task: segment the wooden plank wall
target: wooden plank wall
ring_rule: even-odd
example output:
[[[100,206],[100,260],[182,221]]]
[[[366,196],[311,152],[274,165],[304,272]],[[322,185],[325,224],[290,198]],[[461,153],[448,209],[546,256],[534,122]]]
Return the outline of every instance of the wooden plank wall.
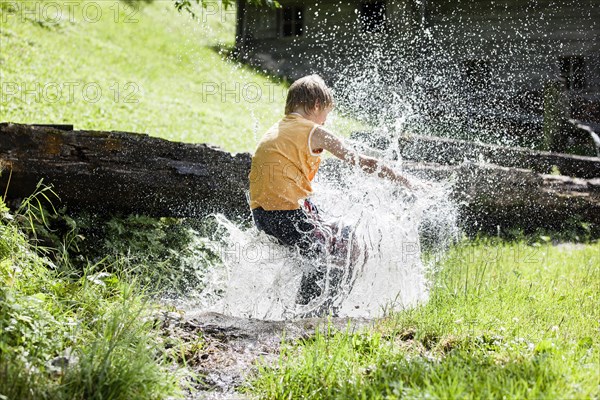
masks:
[[[372,42],[365,37],[372,34],[362,32],[359,24],[357,11],[360,7],[361,2],[357,0],[342,2],[325,0],[315,5],[305,4],[305,35],[298,37],[277,37],[277,22],[276,11],[262,8],[249,7],[246,18],[248,29],[252,37],[249,43],[249,56],[263,60],[277,69],[279,74],[295,77],[306,73],[318,71],[331,71],[333,66],[342,68],[347,62],[358,55],[367,53]],[[388,18],[394,17],[396,22],[388,25],[404,33],[414,25],[407,16],[413,10],[408,1],[403,2],[390,2],[387,7]],[[282,0],[281,5],[297,3]]]
[[[600,0],[536,0],[532,1],[512,0],[438,0],[428,2],[428,23],[436,40],[448,53],[447,59],[457,62],[475,59],[487,60],[497,68],[496,73],[498,80],[519,88],[540,89],[546,80],[554,78],[558,75],[558,57],[576,55],[585,57],[588,92],[600,92],[600,65],[598,56],[600,52]]]

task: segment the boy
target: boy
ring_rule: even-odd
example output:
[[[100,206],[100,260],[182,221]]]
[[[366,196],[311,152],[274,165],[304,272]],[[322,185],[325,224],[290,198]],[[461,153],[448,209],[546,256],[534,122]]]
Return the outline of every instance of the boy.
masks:
[[[253,157],[249,178],[250,182],[250,206],[255,224],[258,229],[274,237],[282,244],[297,247],[304,256],[312,256],[322,254],[327,251],[331,254],[337,252],[334,232],[338,227],[325,225],[317,214],[316,208],[308,199],[312,192],[311,182],[317,173],[323,151],[327,150],[337,157],[353,165],[358,165],[365,171],[411,187],[407,179],[374,158],[359,154],[347,148],[341,140],[323,126],[334,105],[332,92],[319,75],[310,75],[295,81],[288,91],[284,117],[269,129],[260,141]],[[312,299],[320,294],[320,289],[314,285],[320,274],[304,275],[297,303],[306,304]]]

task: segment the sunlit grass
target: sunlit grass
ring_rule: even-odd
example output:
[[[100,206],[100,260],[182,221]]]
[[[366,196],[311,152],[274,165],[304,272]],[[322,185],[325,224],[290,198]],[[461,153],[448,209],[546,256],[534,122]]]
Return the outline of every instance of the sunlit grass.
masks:
[[[263,132],[283,115],[287,84],[229,59],[218,50],[232,48],[235,35],[235,9],[217,10],[214,6],[199,14],[198,20],[191,20],[189,15],[176,13],[171,0],[157,0],[149,4],[140,1],[138,10],[129,9],[124,2],[115,1],[80,1],[80,6],[71,9],[62,3],[43,1],[5,2],[0,11],[3,24],[1,31],[0,77],[3,95],[0,101],[0,120],[24,123],[74,124],[76,129],[134,131],[183,142],[208,142],[232,151],[252,151]],[[335,126],[343,136],[359,126],[342,117]],[[56,9],[50,7],[44,13],[44,3],[64,5],[64,16],[56,22]],[[29,15],[25,10],[40,10]]]
[[[262,367],[249,386],[251,392],[263,398],[599,398],[599,340],[600,244],[575,247],[478,242],[460,245],[437,264],[431,298],[428,304],[390,317],[362,333],[321,334],[301,344],[286,344],[278,367]],[[282,115],[286,84],[228,60],[217,51],[233,45],[235,13],[207,13],[194,22],[174,11],[171,0],[144,4],[134,15],[118,1],[81,1],[100,5],[102,17],[96,22],[85,21],[80,12],[57,24],[22,17],[9,4],[40,4],[44,2],[1,2],[0,57],[0,120],[27,123],[71,123],[78,129],[137,131],[174,140],[214,143],[232,151],[252,151],[260,134]],[[83,271],[40,257],[17,223],[3,216],[0,220],[0,394],[17,399],[40,398],[164,398],[176,392],[175,378],[164,365],[164,351],[149,319],[150,304],[130,275],[120,276],[121,264],[90,265]],[[128,222],[142,226],[121,235],[113,234],[96,248],[115,251],[114,258],[129,251],[146,252],[171,245],[159,236],[168,224],[133,216]],[[170,263],[139,265],[138,276],[156,281],[169,272]],[[344,118],[332,118],[338,133],[344,134],[361,127]],[[90,101],[97,86],[103,91],[96,101]],[[66,366],[60,362],[63,356],[72,361]],[[130,225],[115,224],[114,231]]]
[[[1,9],[3,21],[0,78],[4,87],[0,107],[0,120],[25,123],[73,123],[77,129],[112,130],[143,132],[173,140],[191,142],[207,142],[237,151],[253,149],[258,136],[282,114],[286,87],[235,62],[228,61],[212,47],[231,46],[234,38],[235,12],[229,11],[203,15],[196,22],[174,10],[173,1],[161,0],[149,4],[141,3],[141,8],[134,13],[119,1],[81,1],[81,5],[59,23],[40,24],[22,18],[21,8],[10,10],[6,6]],[[97,6],[101,16],[97,22],[85,21],[83,9],[91,13]],[[23,8],[44,5],[44,2],[11,2]],[[32,18],[44,20],[45,15],[55,16],[54,9],[45,13],[33,14]]]
[[[600,315],[597,305],[600,299],[600,244],[572,247],[481,242],[464,244],[455,248],[439,263],[431,298],[426,305],[396,314],[380,322],[373,328],[360,333],[321,334],[305,342],[285,346],[277,367],[263,366],[249,386],[249,390],[262,398],[444,398],[570,398],[595,398],[599,397],[600,357],[599,323]]]

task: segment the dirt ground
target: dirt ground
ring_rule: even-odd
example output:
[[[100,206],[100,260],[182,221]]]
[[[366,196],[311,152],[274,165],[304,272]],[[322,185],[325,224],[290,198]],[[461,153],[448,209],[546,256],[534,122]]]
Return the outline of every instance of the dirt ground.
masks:
[[[200,381],[187,382],[186,400],[208,399],[223,400],[244,399],[249,398],[239,391],[247,376],[255,371],[257,362],[272,363],[277,361],[282,339],[288,342],[311,337],[318,330],[327,329],[328,323],[330,328],[341,330],[355,330],[373,324],[371,320],[340,318],[314,318],[289,321],[266,321],[231,317],[216,313],[193,313],[181,314],[172,312],[161,315],[163,334],[166,338],[175,339],[185,351],[185,360],[187,366],[202,377]]]

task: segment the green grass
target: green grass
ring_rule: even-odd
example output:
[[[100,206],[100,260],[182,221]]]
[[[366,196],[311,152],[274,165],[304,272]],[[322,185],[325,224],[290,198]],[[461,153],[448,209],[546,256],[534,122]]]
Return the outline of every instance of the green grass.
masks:
[[[383,398],[429,398],[452,399],[509,398],[587,399],[600,397],[600,312],[598,306],[600,298],[600,244],[581,246],[574,249],[543,245],[534,247],[520,243],[498,243],[482,242],[459,245],[440,263],[430,301],[426,305],[396,314],[377,323],[375,327],[358,333],[342,332],[320,334],[304,342],[286,345],[276,366],[263,365],[248,387],[250,392],[262,398],[366,399]]]
[[[359,333],[322,333],[304,342],[285,344],[277,367],[262,366],[247,388],[250,393],[265,398],[599,398],[600,244],[567,249],[541,244],[475,242],[462,244],[436,264],[431,299],[426,305],[394,315]],[[142,6],[134,16],[120,1],[80,1],[81,9],[59,23],[46,22],[42,15],[21,14],[18,7],[49,4],[53,2],[0,2],[0,86],[0,120],[27,123],[71,123],[78,129],[135,131],[186,142],[209,142],[233,151],[252,151],[259,136],[282,115],[286,84],[227,59],[217,51],[233,46],[234,13],[202,15],[199,23],[175,12],[171,1],[136,2]],[[174,221],[130,217],[110,220],[103,227],[65,219],[72,243],[79,243],[78,264],[75,268],[66,248],[54,252],[41,249],[29,224],[32,214],[9,215],[0,200],[0,399],[164,398],[178,394],[177,378],[167,364],[177,360],[183,366],[188,353],[194,352],[202,342],[180,343],[175,338],[162,338],[153,323],[152,306],[136,279],[165,280],[175,284],[198,272],[191,267],[195,256],[171,240],[187,236],[185,228]],[[85,21],[80,10],[91,3],[101,6],[101,18],[96,22]],[[82,89],[85,84],[99,85],[103,93],[96,102],[84,99]],[[344,118],[334,118],[333,129],[342,134],[361,128]],[[257,102],[247,100],[258,86],[263,94]],[[102,230],[94,249],[92,232]],[[173,261],[180,267],[179,275],[171,273]],[[87,236],[85,245],[74,239],[79,234]],[[61,366],[61,355],[73,362]],[[67,84],[75,85],[72,97]],[[46,222],[37,220],[36,230]]]
[[[255,145],[255,138],[279,118],[283,108],[285,86],[234,62],[227,61],[212,47],[231,46],[234,38],[235,10],[222,14],[206,15],[196,22],[174,10],[172,1],[164,0],[142,5],[135,14],[125,8],[124,2],[106,1],[81,1],[82,6],[73,11],[73,23],[68,15],[59,24],[35,23],[46,15],[55,16],[53,9],[33,16],[34,21],[21,19],[20,7],[9,9],[11,3],[5,3],[2,12],[0,75],[4,94],[1,104],[0,120],[27,123],[72,123],[77,129],[114,130],[143,132],[173,140],[191,142],[209,142],[231,150],[251,150]],[[102,15],[98,22],[86,22],[82,11],[87,3],[94,5],[87,9],[90,15],[98,4]],[[18,2],[23,7],[38,8],[46,2]],[[96,102],[93,88],[97,85],[102,91]],[[258,87],[264,93],[257,101],[253,102]],[[73,96],[69,91],[68,82],[74,82]],[[83,89],[85,84],[90,84],[87,98]],[[222,89],[232,90],[232,94],[222,95]],[[121,12],[115,23],[115,11],[118,7]],[[56,94],[62,94],[62,99],[55,101]],[[275,93],[268,97],[270,89]]]
[[[9,214],[0,197],[0,399],[152,399],[180,395],[179,376],[169,368],[169,352],[164,349],[160,331],[155,326],[156,306],[149,302],[140,285],[125,271],[109,273],[110,266],[102,263],[88,265],[83,271],[77,270],[64,258],[58,263],[40,255],[46,253],[22,233],[38,215],[32,207],[23,207],[17,215]]]
[[[118,0],[80,1],[80,7],[69,8],[61,2],[41,1],[3,2],[0,8],[0,79],[3,95],[0,101],[0,121],[27,123],[59,123],[74,124],[77,129],[135,131],[183,142],[208,142],[232,151],[252,151],[263,132],[282,116],[287,87],[285,83],[230,60],[217,49],[231,49],[235,35],[235,9],[219,12],[211,8],[194,21],[186,14],[178,14],[170,0],[157,0],[151,3],[133,2],[140,7],[135,13]],[[357,126],[339,117],[333,126],[343,135]],[[65,17],[55,24],[56,8],[44,8],[46,4],[60,4]],[[38,9],[37,13],[30,14],[24,11]]]

